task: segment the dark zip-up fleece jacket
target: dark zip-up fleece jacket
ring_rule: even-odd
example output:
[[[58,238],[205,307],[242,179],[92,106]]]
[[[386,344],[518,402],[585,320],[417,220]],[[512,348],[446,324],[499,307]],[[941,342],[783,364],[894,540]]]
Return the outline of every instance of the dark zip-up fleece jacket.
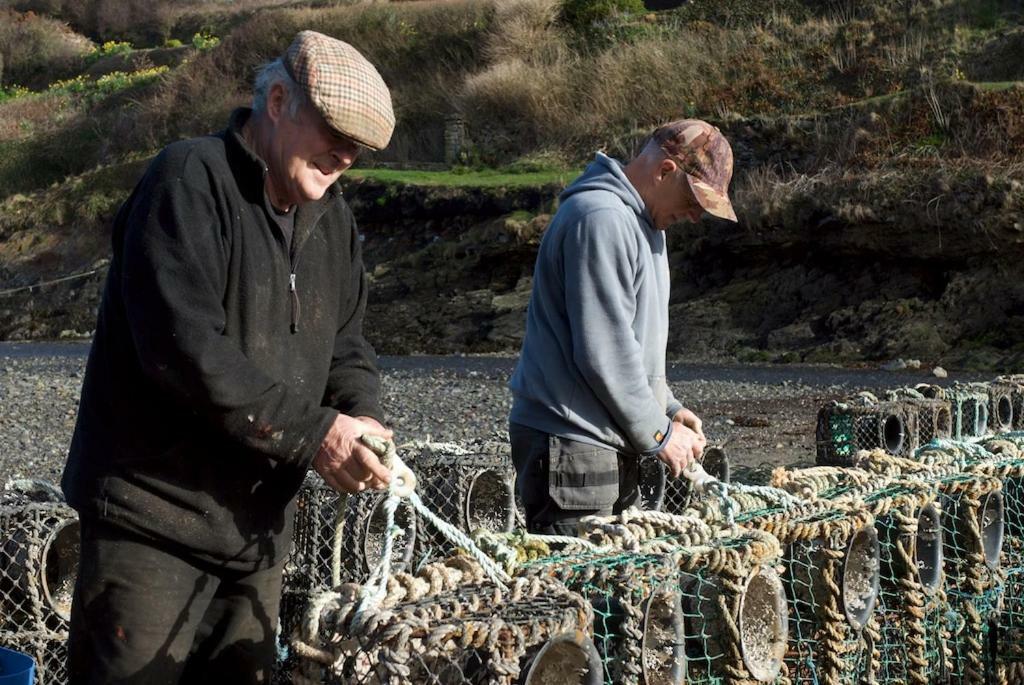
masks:
[[[114,220],[112,259],[84,381],[77,423],[61,485],[69,502],[83,515],[98,517],[230,568],[251,569],[273,565],[289,551],[294,498],[311,461],[338,412],[382,418],[375,353],[362,334],[367,287],[357,232],[351,212],[336,185],[319,201],[298,206],[291,250],[264,204],[265,165],[244,143],[240,131],[251,110],[235,110],[226,132],[171,144],[155,159]]]

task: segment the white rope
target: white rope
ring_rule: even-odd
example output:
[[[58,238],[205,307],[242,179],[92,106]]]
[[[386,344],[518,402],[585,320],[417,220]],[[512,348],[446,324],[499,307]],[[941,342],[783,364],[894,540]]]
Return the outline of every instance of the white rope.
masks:
[[[467,552],[478,562],[485,573],[501,590],[506,590],[505,584],[511,582],[511,577],[492,559],[477,546],[472,539],[456,527],[440,518],[425,505],[415,489],[416,476],[398,455],[392,441],[384,442],[371,436],[364,436],[363,442],[380,456],[382,449],[390,457],[392,476],[388,489],[389,495],[385,503],[386,527],[387,532],[379,561],[374,567],[360,591],[361,599],[354,613],[352,625],[356,632],[378,607],[386,595],[388,581],[391,576],[391,561],[394,539],[403,532],[394,522],[396,509],[402,498],[406,498],[420,515],[428,521],[450,541]]]

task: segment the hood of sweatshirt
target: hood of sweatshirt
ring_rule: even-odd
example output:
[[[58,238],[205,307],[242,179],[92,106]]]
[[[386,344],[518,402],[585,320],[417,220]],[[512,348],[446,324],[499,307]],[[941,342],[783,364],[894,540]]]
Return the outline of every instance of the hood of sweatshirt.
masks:
[[[625,174],[623,164],[617,160],[597,151],[594,161],[590,163],[582,174],[561,193],[560,198],[562,202],[574,195],[586,191],[601,190],[613,193],[638,216],[646,229],[654,230],[653,222],[640,195]]]

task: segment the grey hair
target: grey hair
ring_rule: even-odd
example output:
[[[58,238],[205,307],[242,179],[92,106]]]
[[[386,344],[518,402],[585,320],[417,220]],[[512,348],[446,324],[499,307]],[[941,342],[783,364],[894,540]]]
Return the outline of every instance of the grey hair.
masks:
[[[268,95],[273,85],[279,83],[284,87],[287,95],[287,109],[290,117],[294,120],[300,111],[308,102],[308,98],[297,83],[289,75],[281,59],[279,58],[260,66],[255,77],[252,108],[255,114],[263,114],[266,110]]]

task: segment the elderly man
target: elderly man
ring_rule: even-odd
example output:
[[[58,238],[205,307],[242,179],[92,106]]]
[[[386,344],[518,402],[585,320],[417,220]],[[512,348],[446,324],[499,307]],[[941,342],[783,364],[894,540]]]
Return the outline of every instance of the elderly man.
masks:
[[[283,564],[290,547],[294,498],[310,465],[334,488],[348,493],[385,485],[390,473],[358,439],[366,432],[390,438],[384,427],[375,354],[361,332],[367,289],[355,220],[335,183],[363,148],[383,149],[393,132],[394,118],[388,89],[375,68],[351,46],[317,32],[300,32],[283,57],[264,67],[256,79],[253,109],[237,109],[222,133],[172,144],[158,155],[116,217],[113,232],[113,255],[83,386],[77,425],[62,482],[68,500],[81,517],[81,559],[72,612],[69,662],[72,683],[267,683],[273,662]]]
[[[624,166],[602,153],[561,195],[561,204],[540,244],[521,356],[510,383],[514,399],[509,421],[513,456],[529,531],[551,534],[575,534],[578,520],[585,515],[618,513],[638,500],[638,456],[656,454],[675,478],[702,452],[705,443],[700,420],[672,396],[665,375],[670,285],[665,230],[679,221],[696,222],[704,212],[736,221],[727,192],[732,173],[732,151],[718,129],[700,120],[679,120],[658,128],[635,159]]]

